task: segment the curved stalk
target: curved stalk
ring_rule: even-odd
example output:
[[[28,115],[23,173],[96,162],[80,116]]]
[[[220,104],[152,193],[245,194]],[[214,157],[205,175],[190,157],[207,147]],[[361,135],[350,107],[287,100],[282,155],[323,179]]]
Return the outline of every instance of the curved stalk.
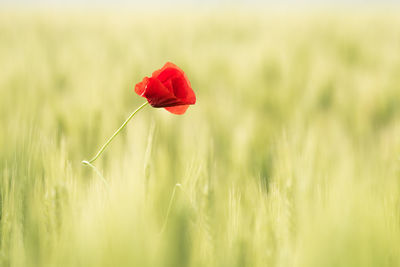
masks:
[[[92,159],[88,161],[84,160],[83,159],[82,164],[91,166],[90,165],[99,158],[99,156],[103,153],[106,148],[117,135],[124,129],[127,124],[132,118],[134,115],[148,104],[148,102],[146,102],[143,104],[133,112],[130,115],[125,121],[119,128],[107,141],[101,148],[97,153]]]

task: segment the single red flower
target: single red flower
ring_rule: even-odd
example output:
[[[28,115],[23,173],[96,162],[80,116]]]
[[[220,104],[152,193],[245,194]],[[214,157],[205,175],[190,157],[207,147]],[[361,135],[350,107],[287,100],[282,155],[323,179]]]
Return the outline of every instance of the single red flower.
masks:
[[[174,114],[184,114],[190,105],[196,104],[196,97],[191,87],[189,80],[183,70],[182,70],[173,63],[167,62],[162,68],[153,72],[151,77],[145,77],[142,82],[137,83],[135,86],[135,92],[139,95],[146,98],[151,106],[157,108],[164,108],[168,111]]]

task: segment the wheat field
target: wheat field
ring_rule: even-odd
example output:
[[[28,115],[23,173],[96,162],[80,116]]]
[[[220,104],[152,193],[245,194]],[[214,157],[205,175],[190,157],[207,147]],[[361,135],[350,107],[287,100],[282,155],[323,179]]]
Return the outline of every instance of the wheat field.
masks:
[[[396,12],[296,12],[285,14],[231,10],[220,12],[156,12],[135,10],[122,12],[99,12],[88,15],[83,12],[7,12],[2,10],[0,19],[0,266],[227,266],[302,266],[307,267],[366,266],[400,266],[400,18]],[[181,117],[149,106],[140,111],[95,164],[100,173],[81,164],[82,160],[90,158],[131,112],[145,101],[133,91],[136,83],[166,62],[172,61],[185,70],[197,95],[197,102]]]

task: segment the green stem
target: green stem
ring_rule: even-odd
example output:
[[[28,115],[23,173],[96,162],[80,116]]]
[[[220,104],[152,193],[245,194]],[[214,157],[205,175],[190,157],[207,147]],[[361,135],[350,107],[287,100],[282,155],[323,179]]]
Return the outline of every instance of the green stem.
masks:
[[[85,161],[87,160],[82,161],[82,164],[91,166],[89,165],[99,158],[99,156],[103,153],[106,148],[111,142],[123,129],[136,113],[146,106],[149,103],[147,102],[146,102],[143,104],[132,113],[131,114],[120,127],[108,140],[101,148],[98,152],[90,161]]]
[[[109,185],[107,181],[98,169],[93,165],[87,161],[82,161],[82,163],[92,168],[96,173],[102,180],[106,186],[110,186]]]

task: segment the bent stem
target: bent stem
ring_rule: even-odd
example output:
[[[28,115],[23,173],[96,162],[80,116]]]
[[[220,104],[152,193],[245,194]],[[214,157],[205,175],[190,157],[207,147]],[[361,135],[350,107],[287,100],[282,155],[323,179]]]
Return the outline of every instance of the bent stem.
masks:
[[[107,141],[101,148],[98,152],[91,160],[87,161],[86,160],[82,161],[82,164],[90,166],[93,162],[97,160],[102,153],[103,153],[106,148],[117,135],[124,129],[127,124],[132,118],[134,115],[148,104],[148,102],[146,102],[143,104],[133,112],[130,115],[120,127]]]
[[[98,169],[92,164],[87,161],[83,160],[85,161],[82,161],[82,164],[86,165],[92,168],[96,173],[102,180],[106,186],[110,186],[109,185],[107,181]]]

